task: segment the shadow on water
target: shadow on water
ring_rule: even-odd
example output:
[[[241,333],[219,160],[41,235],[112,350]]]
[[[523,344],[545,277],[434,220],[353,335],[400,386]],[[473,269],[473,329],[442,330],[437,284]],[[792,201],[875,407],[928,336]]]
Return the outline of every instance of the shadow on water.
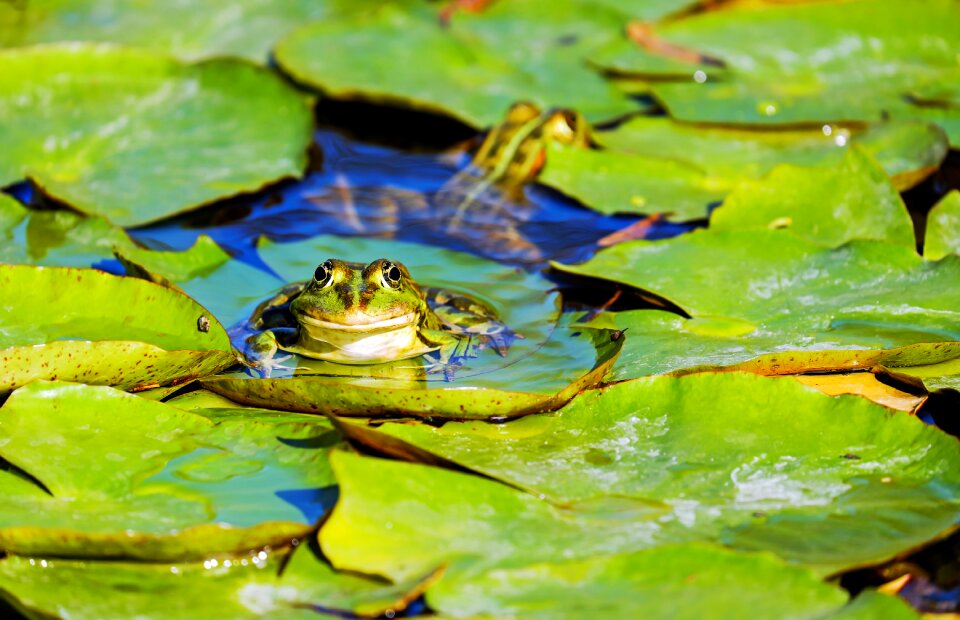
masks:
[[[333,508],[339,496],[339,488],[336,484],[320,488],[298,489],[275,491],[276,496],[300,510],[306,521],[314,523],[318,521]]]

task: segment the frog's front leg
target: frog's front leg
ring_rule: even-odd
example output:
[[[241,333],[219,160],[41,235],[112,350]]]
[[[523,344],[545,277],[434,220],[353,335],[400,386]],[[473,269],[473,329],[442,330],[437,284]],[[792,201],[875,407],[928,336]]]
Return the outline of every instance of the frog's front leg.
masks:
[[[455,370],[463,365],[463,360],[469,357],[475,357],[476,353],[471,346],[469,337],[458,336],[443,330],[423,330],[422,335],[431,345],[440,345],[437,350],[424,356],[426,363],[425,371],[429,374],[443,371],[446,381],[453,381]]]
[[[243,350],[244,364],[254,370],[263,378],[270,378],[274,369],[279,368],[282,362],[290,359],[291,355],[276,356],[279,350],[278,335],[283,336],[288,331],[297,331],[284,329],[271,329],[246,337]]]

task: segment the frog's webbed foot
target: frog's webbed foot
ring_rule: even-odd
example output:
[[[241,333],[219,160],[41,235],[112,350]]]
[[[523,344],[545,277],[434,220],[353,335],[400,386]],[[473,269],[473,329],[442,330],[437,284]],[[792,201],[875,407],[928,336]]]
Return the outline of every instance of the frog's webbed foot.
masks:
[[[456,371],[462,367],[462,360],[450,358],[444,359],[444,355],[425,354],[423,358],[425,362],[424,368],[425,374],[437,374],[442,372],[446,382],[450,382],[454,380]]]
[[[257,374],[261,378],[271,378],[272,374],[275,369],[283,367],[282,363],[294,357],[289,354],[281,356],[275,356],[268,359],[258,360],[245,364],[251,370]]]
[[[276,332],[269,330],[257,334],[253,334],[244,341],[244,347],[242,363],[262,378],[270,378],[274,370],[282,366],[283,362],[290,359],[293,355],[284,355],[278,356],[279,346]]]
[[[520,339],[524,337],[503,324],[495,321],[491,321],[486,324],[479,327],[479,333],[473,334],[473,337],[480,341],[477,345],[478,351],[488,347],[493,349],[501,357],[506,357],[511,346],[515,340]]]

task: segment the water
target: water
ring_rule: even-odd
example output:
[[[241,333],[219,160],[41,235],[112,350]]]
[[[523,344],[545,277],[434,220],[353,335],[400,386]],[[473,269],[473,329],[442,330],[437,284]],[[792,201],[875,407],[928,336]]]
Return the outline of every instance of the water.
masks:
[[[499,261],[532,269],[544,267],[549,260],[576,262],[587,260],[597,249],[596,241],[639,220],[637,216],[607,216],[594,212],[553,190],[536,184],[526,187],[526,201],[507,201],[504,207],[508,216],[516,214],[518,233],[539,251],[535,259],[485,243],[484,230],[470,238],[452,236],[436,219],[429,206],[434,195],[469,158],[463,153],[419,153],[352,140],[330,128],[316,131],[316,143],[322,156],[315,155],[310,172],[301,180],[284,182],[256,194],[238,197],[163,222],[129,231],[135,238],[151,249],[185,249],[203,232],[241,260],[260,266],[253,248],[261,235],[277,242],[297,241],[320,235],[335,235],[398,239],[465,251]],[[689,225],[657,223],[650,232],[651,239],[672,236],[690,229]]]

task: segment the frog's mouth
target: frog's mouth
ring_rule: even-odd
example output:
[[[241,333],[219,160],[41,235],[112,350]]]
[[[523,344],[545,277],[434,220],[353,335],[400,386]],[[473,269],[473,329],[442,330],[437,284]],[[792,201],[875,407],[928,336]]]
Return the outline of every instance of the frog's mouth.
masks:
[[[312,332],[316,328],[320,330],[333,330],[347,332],[359,332],[364,333],[385,331],[407,327],[417,322],[419,314],[411,312],[393,318],[368,322],[355,321],[348,324],[322,320],[303,315],[296,318],[299,322]]]
[[[301,325],[300,336],[297,347],[288,350],[310,357],[348,364],[362,364],[377,363],[415,357],[440,348],[426,343],[420,337],[418,313],[408,313],[394,318],[362,324],[343,324],[302,316],[298,319]]]

